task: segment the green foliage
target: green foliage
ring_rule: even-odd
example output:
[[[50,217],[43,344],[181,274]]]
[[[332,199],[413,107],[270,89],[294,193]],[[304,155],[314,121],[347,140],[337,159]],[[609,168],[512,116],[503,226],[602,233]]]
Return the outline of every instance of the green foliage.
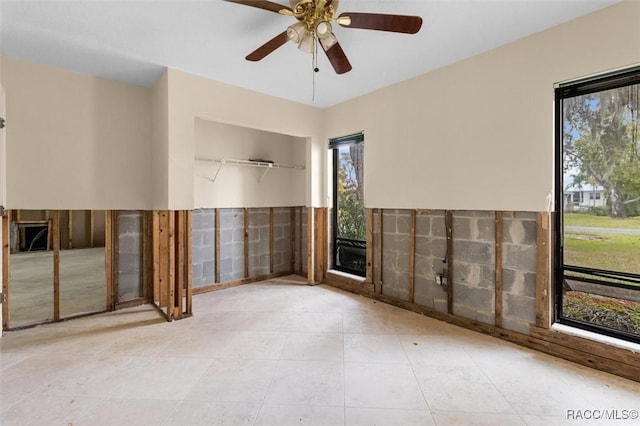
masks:
[[[362,144],[357,145],[346,149],[341,149],[339,153],[338,182],[338,234],[340,237],[360,240],[366,240],[366,219],[362,181]]]
[[[640,303],[631,301],[595,295],[573,291],[568,291],[563,296],[563,316],[569,318],[605,327],[616,330],[623,331],[640,335]]]
[[[607,204],[612,217],[626,217],[631,211],[635,213],[640,209],[637,205],[640,201],[640,144],[638,126],[638,110],[640,106],[640,85],[623,87],[565,99],[563,103],[564,113],[563,136],[565,169],[574,168],[579,171],[573,180],[578,183],[585,182],[602,186],[605,190]]]

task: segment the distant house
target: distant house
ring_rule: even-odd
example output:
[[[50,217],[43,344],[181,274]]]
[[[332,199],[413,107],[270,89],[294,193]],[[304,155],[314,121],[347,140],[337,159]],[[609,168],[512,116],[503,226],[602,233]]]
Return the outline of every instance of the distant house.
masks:
[[[566,188],[564,192],[564,211],[585,210],[591,208],[604,207],[606,202],[605,197],[604,188],[600,186],[594,186],[590,184],[584,184],[580,185],[573,185]]]

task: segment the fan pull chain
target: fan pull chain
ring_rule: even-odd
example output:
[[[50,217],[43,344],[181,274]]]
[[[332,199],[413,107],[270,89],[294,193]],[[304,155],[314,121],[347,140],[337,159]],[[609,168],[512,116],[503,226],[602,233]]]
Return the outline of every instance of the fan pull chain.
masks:
[[[319,70],[317,66],[317,49],[318,43],[317,36],[314,32],[313,37],[314,39],[312,57],[312,102],[315,101],[315,75]]]

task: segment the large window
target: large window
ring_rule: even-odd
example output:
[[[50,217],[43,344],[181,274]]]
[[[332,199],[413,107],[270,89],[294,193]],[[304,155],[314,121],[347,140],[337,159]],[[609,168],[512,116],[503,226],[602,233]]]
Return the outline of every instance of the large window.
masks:
[[[640,94],[640,68],[560,86],[556,91],[556,131],[557,135],[556,200],[557,210],[556,225],[556,321],[562,323],[640,343],[640,129],[639,124]]]
[[[362,133],[339,138],[331,139],[329,147],[333,152],[333,256],[335,269],[365,277],[366,267],[366,217],[364,203],[363,178],[363,159],[364,137]]]

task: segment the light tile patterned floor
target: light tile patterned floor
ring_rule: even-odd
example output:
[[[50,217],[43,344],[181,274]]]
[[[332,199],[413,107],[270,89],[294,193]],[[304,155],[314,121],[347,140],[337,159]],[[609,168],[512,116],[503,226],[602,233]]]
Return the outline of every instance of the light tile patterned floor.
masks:
[[[640,410],[640,384],[587,368],[390,306],[325,286],[307,287],[293,276],[199,295],[194,298],[195,317],[167,324],[150,305],[6,334],[0,341],[0,424],[5,425],[320,425],[566,425],[583,423],[567,418],[567,410],[634,410]],[[584,424],[639,424],[631,421],[589,421]]]

